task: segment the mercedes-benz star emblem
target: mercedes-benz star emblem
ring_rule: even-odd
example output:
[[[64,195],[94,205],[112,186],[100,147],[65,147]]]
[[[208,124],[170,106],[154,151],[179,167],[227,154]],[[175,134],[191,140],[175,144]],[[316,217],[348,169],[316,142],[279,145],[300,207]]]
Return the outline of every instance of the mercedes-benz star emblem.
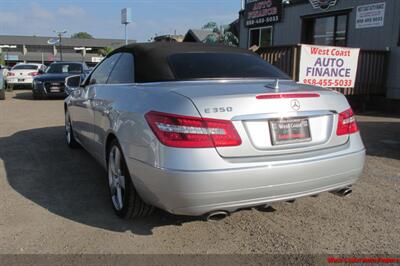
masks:
[[[300,110],[300,102],[297,100],[292,100],[291,103],[291,108],[296,111]]]

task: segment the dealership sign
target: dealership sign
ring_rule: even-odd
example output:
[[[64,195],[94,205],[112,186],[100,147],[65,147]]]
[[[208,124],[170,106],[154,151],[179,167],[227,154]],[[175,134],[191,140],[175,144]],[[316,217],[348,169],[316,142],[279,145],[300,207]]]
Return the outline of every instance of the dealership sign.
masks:
[[[309,0],[314,9],[327,9],[332,6],[335,6],[337,2],[337,0]]]
[[[339,47],[305,45],[301,45],[301,55],[299,75],[299,82],[305,84],[314,85],[323,87],[340,88],[353,88],[355,84],[360,49]]]
[[[359,29],[365,28],[380,27],[384,26],[385,12],[385,2],[380,2],[382,3],[378,3],[360,6],[357,7],[356,18],[356,28]]]
[[[282,0],[246,0],[245,13],[245,25],[248,27],[253,27],[267,25],[275,23],[281,21],[282,13]]]
[[[4,55],[4,60],[7,61],[18,61],[19,59],[18,55],[6,55],[8,54]]]
[[[101,62],[104,58],[105,57],[92,57],[91,60],[92,63],[97,63]]]

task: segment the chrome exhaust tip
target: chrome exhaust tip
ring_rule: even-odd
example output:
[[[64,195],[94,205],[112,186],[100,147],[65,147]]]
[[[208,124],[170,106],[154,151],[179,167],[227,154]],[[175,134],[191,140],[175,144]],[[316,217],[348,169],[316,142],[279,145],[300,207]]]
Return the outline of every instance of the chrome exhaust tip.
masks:
[[[207,221],[219,221],[225,218],[230,215],[230,213],[226,211],[214,211],[216,212],[212,212],[207,215],[206,218]]]
[[[339,190],[333,191],[331,193],[338,196],[343,197],[350,195],[352,193],[352,189],[351,187],[347,187]]]

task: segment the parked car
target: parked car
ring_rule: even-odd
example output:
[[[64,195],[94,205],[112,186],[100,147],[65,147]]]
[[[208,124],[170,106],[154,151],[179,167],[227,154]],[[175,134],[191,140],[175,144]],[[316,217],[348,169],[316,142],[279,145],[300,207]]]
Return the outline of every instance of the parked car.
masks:
[[[45,70],[46,66],[42,64],[30,63],[20,63],[12,67],[7,73],[6,81],[8,86],[18,87],[19,86],[23,86],[32,87],[33,78],[38,75]]]
[[[299,84],[290,80],[288,76],[253,53],[243,49],[197,44],[150,43],[129,45],[115,50],[100,63],[82,83],[79,75],[66,79],[69,96],[65,101],[65,123],[66,141],[70,147],[83,146],[107,171],[111,202],[117,214],[122,217],[136,217],[150,214],[154,206],[179,215],[205,215],[210,218],[220,217],[242,208],[267,205],[272,202],[290,200],[329,191],[341,195],[347,195],[363,170],[365,151],[352,109],[343,95],[326,89]]]
[[[8,71],[7,67],[5,65],[1,65],[0,63],[0,72],[2,72],[3,76],[4,77],[5,77]]]
[[[2,68],[0,68],[0,100],[4,100],[5,98],[5,87],[4,76],[3,72],[4,73]]]
[[[47,69],[45,73],[35,78],[33,84],[33,95],[34,99],[42,99],[48,97],[66,97],[65,88],[65,78],[74,75],[80,75],[83,79],[88,73],[88,68],[86,64],[81,62],[55,62],[50,65]]]

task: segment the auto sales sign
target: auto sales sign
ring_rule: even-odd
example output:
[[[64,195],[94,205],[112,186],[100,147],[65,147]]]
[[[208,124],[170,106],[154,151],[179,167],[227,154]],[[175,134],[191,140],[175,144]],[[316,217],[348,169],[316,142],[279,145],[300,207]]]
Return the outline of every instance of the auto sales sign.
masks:
[[[280,21],[282,16],[282,0],[246,0],[245,11],[245,23],[246,27],[253,27],[269,25]]]
[[[301,48],[301,56],[299,74],[299,82],[305,84],[331,88],[354,88],[356,78],[360,49],[324,46],[302,45]]]

